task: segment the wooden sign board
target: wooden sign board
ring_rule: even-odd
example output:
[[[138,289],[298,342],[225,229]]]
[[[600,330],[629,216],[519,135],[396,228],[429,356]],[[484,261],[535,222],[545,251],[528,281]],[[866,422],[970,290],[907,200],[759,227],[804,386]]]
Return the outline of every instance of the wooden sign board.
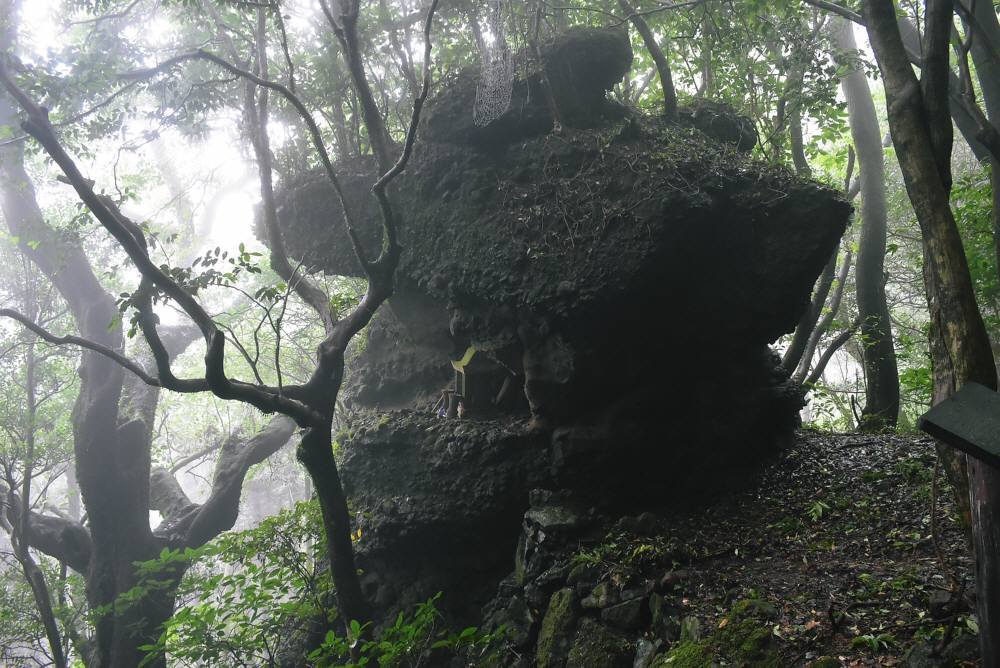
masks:
[[[1000,394],[978,383],[967,383],[954,395],[938,404],[918,419],[917,427],[926,433],[1000,470]]]

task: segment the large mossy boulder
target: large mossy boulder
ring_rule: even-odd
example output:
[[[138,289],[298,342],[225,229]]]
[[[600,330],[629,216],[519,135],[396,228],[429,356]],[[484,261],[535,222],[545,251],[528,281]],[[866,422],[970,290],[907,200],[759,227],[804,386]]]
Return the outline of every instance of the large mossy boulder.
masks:
[[[533,487],[569,490],[591,507],[628,506],[638,500],[667,502],[747,480],[755,465],[792,436],[803,395],[781,370],[768,345],[794,328],[810,298],[813,283],[843,235],[852,208],[836,191],[748,157],[746,123],[724,123],[728,109],[707,106],[676,125],[614,106],[604,93],[627,70],[632,54],[623,32],[575,31],[546,49],[545,61],[568,121],[556,136],[538,94],[482,134],[472,127],[475,72],[461,73],[431,101],[412,160],[393,191],[404,249],[395,294],[376,317],[350,367],[342,398],[354,411],[410,411],[368,419],[341,439],[345,483],[366,528],[360,547],[370,590],[380,607],[458,590],[474,606],[509,568]],[[322,177],[306,176],[284,183],[279,196],[281,224],[289,254],[331,274],[359,276],[333,190]],[[369,160],[340,164],[348,201],[371,257],[378,248],[380,223],[369,191],[374,171]],[[459,382],[466,419],[434,418],[438,396]]]

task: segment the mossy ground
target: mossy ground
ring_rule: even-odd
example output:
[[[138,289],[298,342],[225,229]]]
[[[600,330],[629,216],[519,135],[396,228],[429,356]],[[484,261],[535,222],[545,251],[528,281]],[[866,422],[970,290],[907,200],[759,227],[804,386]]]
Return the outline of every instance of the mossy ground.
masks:
[[[931,534],[931,485],[934,474],[934,447],[929,438],[830,434],[802,431],[795,446],[767,469],[762,479],[748,489],[699,512],[667,520],[685,527],[672,535],[694,553],[689,578],[679,586],[691,614],[701,618],[705,641],[675,648],[677,658],[669,666],[712,664],[679,662],[705,658],[709,650],[730,658],[728,665],[739,665],[747,653],[761,652],[749,665],[798,666],[827,656],[849,666],[897,666],[908,648],[923,638],[939,639],[954,622],[953,632],[968,635],[974,625],[967,607],[931,613],[929,597],[952,588],[952,577],[970,589],[970,558],[946,480],[939,476],[936,513],[937,537]],[[775,606],[773,619],[761,622],[766,615],[744,614],[750,592]],[[775,649],[781,661],[772,663]]]
[[[784,665],[771,625],[777,611],[771,604],[754,598],[738,601],[707,638],[682,640],[654,663],[653,668],[700,668],[714,664],[734,666],[758,666],[762,668],[779,668]]]
[[[975,624],[968,606],[931,610],[929,598],[945,596],[955,581],[963,584],[966,599],[971,591],[970,558],[946,480],[939,474],[936,510],[937,536],[931,532],[931,489],[934,476],[934,444],[928,439],[910,436],[835,435],[802,430],[793,447],[767,468],[760,479],[704,508],[660,513],[662,531],[646,536],[610,531],[602,543],[583,547],[575,559],[606,569],[607,577],[624,582],[673,568],[679,574],[666,598],[681,607],[680,616],[699,623],[700,637],[675,642],[659,657],[657,667],[732,666],[814,666],[891,666],[900,665],[908,649],[926,640],[939,641],[949,630],[967,646]]]

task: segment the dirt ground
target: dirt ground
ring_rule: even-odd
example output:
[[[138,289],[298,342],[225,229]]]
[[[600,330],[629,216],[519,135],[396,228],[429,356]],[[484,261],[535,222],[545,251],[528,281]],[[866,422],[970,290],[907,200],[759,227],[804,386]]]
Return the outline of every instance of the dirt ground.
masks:
[[[704,630],[719,628],[734,600],[756,595],[774,604],[778,611],[772,629],[788,666],[806,665],[825,656],[847,666],[976,666],[976,624],[972,606],[971,558],[943,470],[935,472],[936,453],[932,440],[917,436],[881,436],[801,431],[794,447],[781,455],[747,490],[736,492],[709,507],[669,518],[673,534],[695,557],[683,568],[683,604]],[[932,521],[932,496],[937,507]]]

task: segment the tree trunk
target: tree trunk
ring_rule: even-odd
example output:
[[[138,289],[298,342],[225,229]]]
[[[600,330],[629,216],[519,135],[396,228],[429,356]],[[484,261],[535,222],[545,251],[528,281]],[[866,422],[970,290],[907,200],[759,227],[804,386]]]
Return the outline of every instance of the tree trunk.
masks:
[[[298,458],[306,468],[315,487],[316,495],[319,501],[333,580],[336,584],[337,603],[342,618],[346,623],[354,620],[364,624],[372,621],[371,607],[361,588],[354,559],[349,512],[333,453],[331,433],[333,417],[325,428],[310,428],[303,437],[298,450]]]
[[[920,225],[925,251],[928,291],[933,293],[930,316],[933,335],[940,337],[947,355],[934,358],[933,365],[949,369],[955,386],[939,388],[948,394],[969,381],[996,389],[996,370],[987,333],[977,305],[964,249],[949,202],[950,187],[951,121],[948,105],[949,49],[953,5],[949,0],[927,0],[924,61],[921,79],[917,80],[904,49],[892,0],[868,0],[862,7],[870,40],[883,76],[890,129],[907,191]],[[976,559],[977,602],[982,658],[986,666],[1000,666],[1000,564],[998,560],[1000,525],[1000,471],[970,460],[970,479]]]
[[[862,412],[862,429],[877,431],[896,428],[900,404],[898,372],[890,318],[885,295],[884,264],[886,246],[887,218],[883,151],[877,113],[865,75],[853,65],[858,53],[851,23],[840,17],[831,17],[831,24],[838,49],[848,56],[850,69],[841,75],[841,84],[847,102],[851,132],[858,158],[862,203],[861,210],[862,224],[857,255],[855,281],[866,381],[866,404]]]
[[[977,138],[978,128],[976,119],[969,113],[962,95],[962,85],[958,77],[953,72],[949,77],[949,101],[951,113],[955,124],[978,160],[983,161],[989,158],[989,149]],[[900,18],[899,27],[905,47],[912,56],[911,60],[918,63],[922,61],[922,39],[916,27],[909,18]]]
[[[997,51],[1000,47],[1000,24],[992,2],[979,1],[974,4],[974,25],[967,27],[972,33],[971,55],[980,87],[987,118],[993,126],[1000,128],[1000,56]],[[1000,271],[1000,159],[991,155],[992,218],[995,254],[998,271]]]
[[[668,60],[656,40],[655,36],[644,18],[639,15],[628,0],[618,0],[621,9],[631,21],[640,35],[655,64],[660,82],[663,96],[663,113],[665,118],[672,120],[676,119],[677,109],[677,96],[673,82],[671,69]]]
[[[781,365],[790,374],[794,373],[799,366],[804,363],[808,366],[812,355],[806,358],[809,342],[815,331],[834,280],[836,269],[836,262],[839,252],[839,248],[834,250],[829,260],[825,266],[817,282],[812,300],[800,319],[797,325],[789,346],[783,354]]]

